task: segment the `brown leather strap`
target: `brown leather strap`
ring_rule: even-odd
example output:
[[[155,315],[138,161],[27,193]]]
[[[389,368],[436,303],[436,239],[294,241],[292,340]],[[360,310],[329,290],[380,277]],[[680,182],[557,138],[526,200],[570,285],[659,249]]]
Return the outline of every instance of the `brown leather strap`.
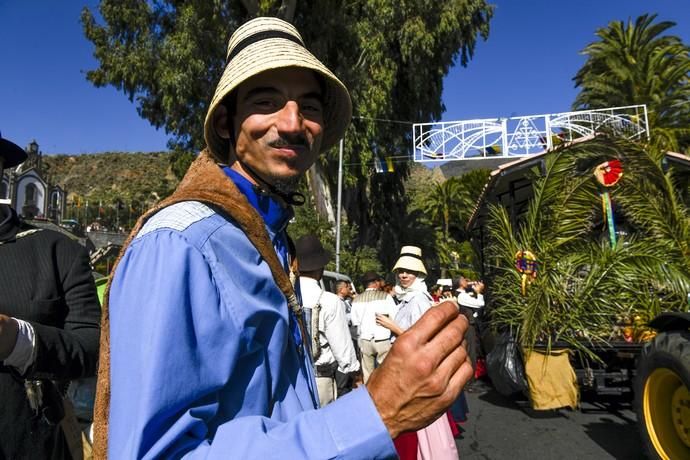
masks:
[[[289,307],[295,313],[301,334],[303,346],[307,346],[308,340],[302,314],[302,308],[298,301],[292,284],[280,261],[266,230],[264,221],[234,184],[223,172],[205,148],[198,156],[173,194],[140,217],[121,250],[111,272],[114,273],[126,249],[149,218],[163,208],[184,201],[199,201],[221,209],[231,217],[240,227],[268,265],[278,286],[285,296]],[[109,313],[108,298],[110,287],[110,280],[105,291],[101,326],[100,361],[98,373],[98,383],[94,415],[94,457],[99,459],[107,457],[107,441],[110,392],[110,360]]]
[[[73,460],[83,460],[82,432],[79,426],[77,418],[74,411],[73,405],[69,398],[66,397],[62,400],[65,414],[60,424],[61,428],[65,437],[71,456]]]

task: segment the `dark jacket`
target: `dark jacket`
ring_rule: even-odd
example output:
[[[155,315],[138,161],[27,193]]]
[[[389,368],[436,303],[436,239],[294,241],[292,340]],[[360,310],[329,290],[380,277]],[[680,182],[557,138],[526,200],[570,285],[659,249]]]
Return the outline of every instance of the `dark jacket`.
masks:
[[[70,458],[59,424],[49,424],[41,414],[36,415],[29,405],[24,386],[24,379],[43,379],[45,385],[52,385],[52,381],[57,382],[56,388],[64,388],[69,380],[95,374],[98,356],[100,308],[86,250],[80,245],[59,232],[33,228],[20,224],[13,210],[5,205],[0,205],[0,313],[27,321],[34,327],[36,338],[35,362],[21,377],[15,370],[0,365],[0,459],[53,459]],[[55,404],[46,400],[48,391],[44,391],[44,404]]]

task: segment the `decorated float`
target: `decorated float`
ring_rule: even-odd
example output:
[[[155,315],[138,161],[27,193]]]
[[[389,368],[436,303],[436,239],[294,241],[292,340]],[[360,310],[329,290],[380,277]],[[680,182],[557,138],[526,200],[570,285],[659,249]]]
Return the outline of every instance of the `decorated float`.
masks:
[[[467,227],[481,262],[481,271],[487,286],[487,304],[483,327],[489,375],[504,393],[525,390],[536,410],[578,405],[578,398],[592,393],[633,396],[647,452],[655,458],[690,458],[690,197],[690,156],[667,152],[658,152],[638,143],[600,136],[580,139],[549,152],[506,163],[492,173]]]

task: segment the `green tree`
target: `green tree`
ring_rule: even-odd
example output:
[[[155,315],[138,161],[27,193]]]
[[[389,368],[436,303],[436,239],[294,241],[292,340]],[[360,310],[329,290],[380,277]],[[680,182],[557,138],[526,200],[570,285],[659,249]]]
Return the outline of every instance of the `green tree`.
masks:
[[[454,63],[466,65],[471,58],[478,37],[487,38],[493,8],[484,0],[415,1],[365,0],[350,2],[327,0],[297,2],[293,0],[176,1],[102,0],[99,5],[100,23],[91,11],[83,9],[82,20],[86,36],[94,45],[99,67],[87,73],[87,79],[97,86],[112,85],[136,103],[140,115],[172,136],[171,147],[192,151],[204,145],[202,131],[204,116],[214,88],[224,66],[226,42],[232,31],[245,20],[260,15],[277,15],[295,24],[312,51],[340,76],[350,90],[354,105],[355,118],[346,135],[344,152],[346,167],[343,201],[349,221],[359,229],[354,247],[373,246],[381,253],[397,250],[404,225],[405,206],[403,182],[409,171],[405,162],[396,164],[395,174],[372,174],[375,156],[408,156],[411,137],[409,126],[379,122],[374,119],[426,121],[439,119],[444,109],[441,100],[443,78]],[[334,194],[337,166],[337,148],[320,157],[322,174]],[[178,175],[183,168],[175,165]]]
[[[416,221],[415,227],[425,229],[427,238],[419,237],[408,238],[407,241],[431,241],[431,246],[424,249],[425,258],[431,261],[429,269],[444,278],[457,276],[461,273],[472,278],[476,276],[474,252],[466,242],[468,238],[465,227],[490,173],[489,169],[476,169],[459,176],[446,179],[434,177],[434,173],[417,168],[414,174],[419,177],[409,181],[408,193],[415,195],[409,196],[408,219]],[[433,235],[433,240],[428,238],[429,233]]]
[[[576,87],[581,87],[573,105],[574,109],[591,109],[642,104],[647,104],[649,125],[652,142],[661,148],[676,151],[686,151],[690,146],[690,48],[676,36],[664,34],[676,24],[670,21],[654,22],[657,15],[642,15],[633,22],[613,21],[605,28],[597,29],[599,40],[588,45],[582,52],[588,59],[574,78]]]

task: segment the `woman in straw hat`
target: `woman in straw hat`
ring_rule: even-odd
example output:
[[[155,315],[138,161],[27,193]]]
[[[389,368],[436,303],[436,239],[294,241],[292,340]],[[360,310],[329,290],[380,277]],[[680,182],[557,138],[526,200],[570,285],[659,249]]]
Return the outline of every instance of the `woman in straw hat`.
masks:
[[[287,272],[293,267],[286,227],[293,214],[290,204],[299,202],[295,185],[321,152],[338,143],[351,119],[351,103],[345,86],[307,49],[294,26],[276,18],[260,17],[243,24],[230,38],[225,69],[207,112],[204,129],[207,146],[191,166],[175,193],[141,218],[129,238],[113,272],[105,303],[94,429],[94,457],[100,458],[176,458],[180,457],[257,459],[272,458],[394,458],[392,438],[430,423],[447,408],[471,374],[465,355],[446,346],[462,340],[466,323],[450,308],[439,307],[439,314],[422,318],[373,374],[366,388],[358,388],[320,410],[303,311]],[[410,363],[415,358],[445,365],[423,370]],[[403,359],[403,349],[412,350],[413,359]]]
[[[400,302],[398,312],[393,320],[381,315],[377,315],[377,323],[390,329],[395,336],[399,336],[417,322],[422,315],[433,305],[433,299],[427,290],[424,278],[427,274],[422,258],[422,252],[420,248],[415,246],[404,246],[393,269],[397,276],[398,280],[396,287],[397,296]],[[401,459],[434,460],[458,460],[458,453],[448,416],[444,414],[429,426],[416,432],[416,442],[410,435],[395,442]]]

